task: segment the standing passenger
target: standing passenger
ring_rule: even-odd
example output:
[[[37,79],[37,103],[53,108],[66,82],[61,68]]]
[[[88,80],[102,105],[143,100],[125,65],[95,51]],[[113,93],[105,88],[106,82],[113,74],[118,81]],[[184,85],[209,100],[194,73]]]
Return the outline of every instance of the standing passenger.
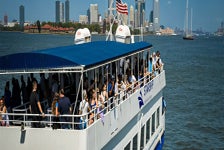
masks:
[[[23,75],[21,75],[21,89],[23,101],[23,105],[24,104],[29,101],[28,97],[27,92],[26,84],[24,80]]]
[[[64,91],[62,88],[59,92],[59,94],[60,98],[58,107],[60,115],[66,115],[70,115],[72,111],[71,108],[71,106],[70,99],[64,95]],[[69,122],[71,121],[70,117],[63,117],[61,116],[60,118],[60,122]],[[71,126],[67,123],[62,123],[61,127],[63,128],[61,129],[69,129],[70,127]]]
[[[41,105],[39,98],[39,96],[37,92],[37,82],[35,81],[34,80],[32,84],[33,88],[32,93],[30,95],[30,103],[31,113],[34,114],[41,114],[43,118],[45,116],[43,111]],[[33,116],[32,122],[33,121],[39,121],[37,122],[33,122],[32,127],[36,128],[40,128],[41,126],[40,121],[42,120],[40,116]]]
[[[52,127],[53,129],[57,129],[61,128],[59,123],[56,123],[60,121],[58,117],[59,115],[58,106],[59,98],[59,94],[57,93],[55,93],[55,95],[53,99],[52,106],[52,114],[54,115],[53,119],[53,123],[54,122]]]
[[[83,95],[83,99],[80,103],[79,108],[79,115],[83,115],[80,117],[80,120],[79,129],[85,129],[87,126],[86,125],[88,121],[88,113],[90,110],[89,104],[88,102],[88,98],[86,92],[84,92]]]
[[[9,119],[7,114],[1,114],[3,113],[7,113],[7,109],[4,102],[4,97],[0,98],[0,126],[9,126],[9,122],[8,119]]]
[[[10,113],[11,113],[11,106],[12,108],[11,99],[11,93],[9,85],[10,84],[9,81],[7,81],[5,87],[4,97],[5,101],[5,105],[7,109],[7,112]]]

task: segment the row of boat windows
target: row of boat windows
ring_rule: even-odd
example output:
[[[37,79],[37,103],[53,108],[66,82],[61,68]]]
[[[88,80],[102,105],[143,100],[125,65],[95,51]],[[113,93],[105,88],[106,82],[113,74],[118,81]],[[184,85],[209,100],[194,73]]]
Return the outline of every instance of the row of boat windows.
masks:
[[[141,132],[138,132],[129,143],[125,146],[124,150],[137,150],[140,145],[140,150],[143,150],[146,145],[149,141],[150,139],[158,128],[160,124],[160,106],[159,108],[158,106],[157,111],[154,112],[151,118],[149,118],[145,124],[141,127]],[[138,145],[138,138],[140,138],[140,142]]]

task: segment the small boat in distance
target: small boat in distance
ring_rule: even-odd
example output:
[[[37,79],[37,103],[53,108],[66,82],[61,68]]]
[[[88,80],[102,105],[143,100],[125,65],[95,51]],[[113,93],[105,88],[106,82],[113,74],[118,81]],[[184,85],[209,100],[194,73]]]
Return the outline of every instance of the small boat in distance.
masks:
[[[189,25],[188,22],[188,0],[186,0],[186,12],[185,23],[184,34],[183,39],[186,40],[193,40],[194,38],[192,34],[192,8],[191,11],[191,26],[189,30],[188,25]]]

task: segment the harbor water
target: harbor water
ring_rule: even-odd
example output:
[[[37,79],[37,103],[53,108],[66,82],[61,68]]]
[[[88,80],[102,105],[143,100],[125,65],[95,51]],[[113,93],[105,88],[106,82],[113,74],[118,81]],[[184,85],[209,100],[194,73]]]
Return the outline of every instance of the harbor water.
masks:
[[[187,149],[191,150],[196,149],[224,149],[224,68],[224,37],[216,37],[212,36],[208,37],[203,36],[197,37],[192,41],[183,40],[181,36],[145,36],[143,40],[153,44],[152,52],[159,50],[161,54],[161,58],[165,65],[164,68],[166,71],[166,82],[167,84],[164,91],[164,96],[167,102],[166,121],[165,143],[163,148],[164,150]],[[69,45],[73,44],[74,37],[71,35],[59,35],[37,34],[27,34],[16,32],[0,32],[0,56],[21,52],[26,52],[35,50],[55,47]],[[4,86],[6,81],[11,79],[14,75],[8,76],[4,76],[0,75],[0,97],[4,92]],[[105,36],[93,36],[91,41],[101,40],[105,40]]]

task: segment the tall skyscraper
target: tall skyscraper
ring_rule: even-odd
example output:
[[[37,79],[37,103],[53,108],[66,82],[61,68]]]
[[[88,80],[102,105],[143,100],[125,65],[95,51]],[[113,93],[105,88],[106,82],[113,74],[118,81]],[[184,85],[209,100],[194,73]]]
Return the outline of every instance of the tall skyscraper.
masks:
[[[159,32],[160,30],[160,24],[159,15],[160,17],[159,10],[160,12],[159,7],[159,0],[154,0],[153,3],[153,24],[154,32]]]
[[[4,25],[8,25],[8,17],[6,13],[4,16]]]
[[[56,3],[56,11],[55,18],[55,22],[58,23],[60,22],[60,1],[56,1],[55,5]]]
[[[90,4],[90,24],[94,23],[98,23],[98,4]]]
[[[131,4],[130,8],[129,19],[129,23],[133,28],[134,26],[134,8]]]
[[[145,18],[145,0],[135,0],[135,11],[136,9],[135,14],[135,28],[137,28],[143,26],[144,26]]]
[[[64,15],[65,14],[64,11],[64,3],[60,3],[60,22],[64,22],[63,23],[65,22]]]
[[[64,4],[64,3],[59,2],[61,1],[56,1],[56,11],[55,20],[56,18],[55,22],[57,23],[61,22],[65,22],[65,18],[64,20],[65,16],[64,18],[65,14],[64,7],[65,9]]]
[[[88,24],[90,24],[90,7],[87,11],[88,20]]]
[[[70,18],[69,20],[69,15],[70,7],[69,0],[66,0],[65,3],[65,21],[66,23],[69,22]]]
[[[22,4],[19,8],[20,24],[21,31],[22,30],[24,30],[25,14],[25,9],[23,5]]]

